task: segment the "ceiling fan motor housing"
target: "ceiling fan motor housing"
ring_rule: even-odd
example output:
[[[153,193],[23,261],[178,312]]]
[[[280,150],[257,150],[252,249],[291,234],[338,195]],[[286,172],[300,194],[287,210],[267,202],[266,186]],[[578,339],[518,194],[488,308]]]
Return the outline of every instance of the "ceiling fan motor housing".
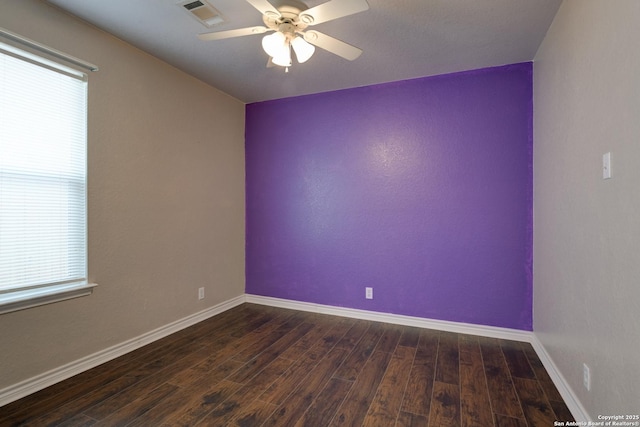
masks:
[[[298,32],[302,32],[307,27],[309,23],[299,17],[302,9],[297,6],[287,5],[283,5],[277,8],[281,15],[279,16],[272,14],[263,14],[263,21],[268,28],[275,31],[279,31],[289,36],[293,36]],[[303,4],[302,7],[306,7]]]

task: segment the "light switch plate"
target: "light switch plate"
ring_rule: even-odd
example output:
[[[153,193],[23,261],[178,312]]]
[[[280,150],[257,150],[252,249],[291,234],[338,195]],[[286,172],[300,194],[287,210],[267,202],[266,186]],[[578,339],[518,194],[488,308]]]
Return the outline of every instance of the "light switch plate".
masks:
[[[602,164],[603,179],[609,179],[612,177],[611,168],[611,152],[608,152],[603,155]]]

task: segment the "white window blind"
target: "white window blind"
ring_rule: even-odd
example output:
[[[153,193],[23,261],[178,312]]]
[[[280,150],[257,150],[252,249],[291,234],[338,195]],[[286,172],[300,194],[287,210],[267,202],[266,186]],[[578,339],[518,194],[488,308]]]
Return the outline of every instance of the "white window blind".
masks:
[[[12,294],[29,295],[30,290],[36,296],[49,287],[64,289],[75,284],[85,285],[87,281],[86,242],[86,141],[87,115],[87,81],[85,74],[17,49],[0,43],[0,298]]]

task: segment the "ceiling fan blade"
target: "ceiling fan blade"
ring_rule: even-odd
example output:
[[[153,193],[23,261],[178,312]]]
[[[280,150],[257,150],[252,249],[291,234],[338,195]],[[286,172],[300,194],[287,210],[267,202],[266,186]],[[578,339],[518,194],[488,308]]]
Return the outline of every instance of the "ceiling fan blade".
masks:
[[[314,31],[306,31],[304,34],[304,38],[307,42],[348,60],[353,61],[361,55],[362,51],[363,50],[320,32]]]
[[[331,0],[327,2],[303,11],[300,15],[302,21],[309,25],[314,25],[368,10],[369,6],[366,0]]]
[[[280,13],[268,0],[246,0],[250,4],[264,15],[270,15],[278,17],[282,15]]]
[[[236,37],[257,34],[261,34],[269,30],[267,27],[261,26],[254,27],[248,27],[239,29],[224,31],[214,32],[199,34],[198,37],[199,39],[207,41],[217,40]]]

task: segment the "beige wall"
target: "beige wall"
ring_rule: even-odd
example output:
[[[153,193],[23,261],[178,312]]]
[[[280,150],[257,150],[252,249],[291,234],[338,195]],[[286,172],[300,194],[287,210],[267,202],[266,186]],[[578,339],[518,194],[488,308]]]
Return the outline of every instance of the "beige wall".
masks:
[[[36,0],[1,0],[0,5],[0,26],[98,65],[101,71],[90,74],[88,167],[89,195],[89,278],[100,285],[91,296],[7,314],[0,315],[0,389],[99,351],[244,293],[244,104],[115,38]],[[197,287],[206,287],[206,299],[197,301]]]
[[[565,0],[535,58],[534,83],[534,265],[534,330],[592,418],[597,421],[597,415],[638,414],[640,405],[640,151],[640,0]],[[613,179],[602,180],[601,166],[603,153],[611,151]],[[591,367],[592,387],[590,393],[582,385],[582,363]]]

